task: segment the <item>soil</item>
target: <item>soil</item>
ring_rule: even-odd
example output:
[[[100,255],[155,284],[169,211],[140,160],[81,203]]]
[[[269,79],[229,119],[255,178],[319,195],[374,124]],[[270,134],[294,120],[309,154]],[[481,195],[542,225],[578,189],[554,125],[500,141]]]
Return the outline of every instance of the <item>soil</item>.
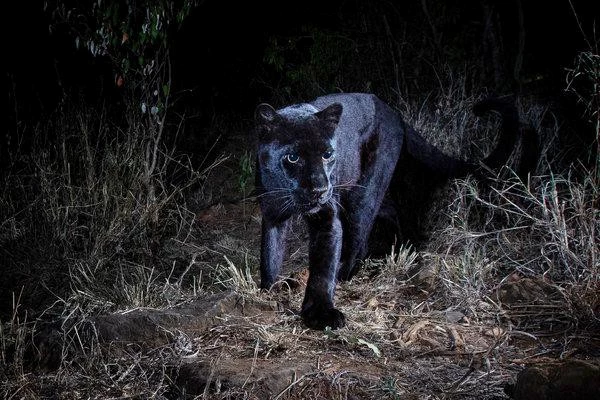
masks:
[[[89,330],[101,345],[116,354],[134,346],[143,355],[167,349],[174,354],[166,367],[172,388],[167,398],[255,399],[507,399],[599,399],[600,338],[596,335],[578,331],[565,311],[566,300],[559,289],[541,279],[510,276],[478,303],[478,309],[438,302],[431,286],[407,279],[405,270],[364,269],[351,282],[338,285],[335,303],[348,318],[348,326],[335,331],[318,331],[306,329],[298,315],[306,280],[306,235],[300,224],[295,225],[289,246],[290,259],[284,266],[286,279],[277,290],[262,292],[256,289],[260,234],[260,212],[254,199],[228,201],[241,196],[238,183],[240,157],[244,150],[243,140],[233,141],[230,158],[212,170],[203,192],[204,206],[197,210],[198,232],[188,251],[197,255],[197,264],[208,281],[220,280],[222,284],[203,291],[193,300],[166,310],[138,309],[89,319]],[[226,272],[231,265],[243,272],[248,269],[253,282],[236,281]],[[215,272],[215,265],[222,265],[223,276]],[[51,344],[39,348],[51,349]]]

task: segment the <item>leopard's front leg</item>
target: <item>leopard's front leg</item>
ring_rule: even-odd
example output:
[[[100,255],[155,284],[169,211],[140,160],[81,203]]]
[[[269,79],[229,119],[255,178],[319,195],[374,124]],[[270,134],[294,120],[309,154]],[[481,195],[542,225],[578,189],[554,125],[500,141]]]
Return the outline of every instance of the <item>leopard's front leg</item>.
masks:
[[[328,204],[315,214],[306,215],[305,219],[308,225],[310,239],[309,244],[309,276],[301,313],[302,318],[307,326],[314,329],[323,329],[328,326],[333,329],[343,327],[346,321],[344,315],[334,307],[334,296],[342,244],[342,227],[336,206]]]

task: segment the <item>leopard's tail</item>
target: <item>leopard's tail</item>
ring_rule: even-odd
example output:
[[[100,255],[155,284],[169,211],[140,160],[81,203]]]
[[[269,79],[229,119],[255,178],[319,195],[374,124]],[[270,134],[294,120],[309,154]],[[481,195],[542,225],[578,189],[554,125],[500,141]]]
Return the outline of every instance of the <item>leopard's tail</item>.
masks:
[[[520,132],[519,115],[515,103],[507,97],[497,98],[499,97],[489,97],[477,103],[473,108],[474,114],[479,117],[490,111],[499,113],[502,119],[500,131],[500,136],[497,145],[487,157],[482,160],[482,163],[489,168],[494,169],[498,168],[506,164],[515,147]]]
[[[478,102],[473,109],[474,115],[481,116],[488,112],[497,112],[502,118],[499,138],[496,146],[487,157],[480,161],[465,161],[448,156],[434,146],[430,144],[415,130],[406,124],[405,128],[407,130],[405,151],[438,175],[446,177],[460,177],[468,174],[485,175],[486,169],[496,169],[506,164],[515,147],[521,131],[518,112],[513,100],[507,97],[491,97]],[[526,171],[518,171],[526,175]]]

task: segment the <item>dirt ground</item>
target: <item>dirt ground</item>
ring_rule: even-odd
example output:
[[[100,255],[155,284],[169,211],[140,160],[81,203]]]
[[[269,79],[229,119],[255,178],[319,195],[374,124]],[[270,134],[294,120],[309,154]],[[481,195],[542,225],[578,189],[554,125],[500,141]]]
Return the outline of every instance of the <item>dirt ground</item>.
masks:
[[[89,322],[101,344],[117,353],[133,346],[147,356],[171,351],[165,370],[171,382],[167,398],[244,399],[465,399],[600,399],[600,336],[577,330],[567,314],[559,311],[569,308],[560,289],[540,279],[511,276],[481,299],[473,299],[470,305],[441,303],[427,279],[411,279],[405,268],[373,263],[378,267],[364,268],[351,282],[338,285],[335,304],[347,315],[348,326],[335,331],[317,331],[306,329],[298,315],[306,279],[306,236],[300,224],[293,231],[284,275],[290,277],[274,292],[257,291],[260,230],[260,213],[255,200],[219,202],[239,195],[238,184],[240,147],[210,173],[203,195],[208,207],[197,211],[199,231],[186,251],[196,254],[197,273],[207,280],[222,282],[211,291],[201,291],[195,299],[167,310],[142,309],[91,318]],[[427,264],[426,256],[419,263]]]

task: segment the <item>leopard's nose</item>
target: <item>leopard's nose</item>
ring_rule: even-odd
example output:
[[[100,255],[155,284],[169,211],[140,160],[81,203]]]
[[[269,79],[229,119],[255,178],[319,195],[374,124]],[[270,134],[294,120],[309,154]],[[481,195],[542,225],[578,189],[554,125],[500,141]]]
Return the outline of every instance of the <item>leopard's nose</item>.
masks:
[[[312,199],[316,201],[321,200],[326,196],[328,189],[327,187],[317,187],[312,189],[310,194]]]

